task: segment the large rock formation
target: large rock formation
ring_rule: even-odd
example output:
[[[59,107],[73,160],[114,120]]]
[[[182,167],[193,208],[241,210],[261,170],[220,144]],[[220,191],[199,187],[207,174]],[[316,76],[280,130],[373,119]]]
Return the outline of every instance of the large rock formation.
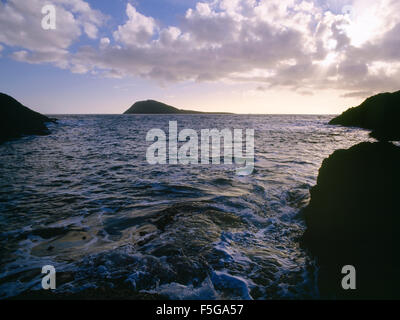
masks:
[[[399,123],[400,115],[400,91],[393,93],[384,93],[373,96],[365,100],[360,106],[349,109],[339,116],[330,121],[330,124],[335,125],[340,125],[352,127],[358,127],[372,130],[371,136],[382,141],[393,141],[400,140],[400,127]]]
[[[329,158],[325,159],[320,169],[317,184],[311,191],[311,201],[304,211],[307,229],[302,238],[302,243],[316,258],[320,268],[318,282],[322,298],[374,298],[400,298],[400,187],[400,148],[390,143],[366,143],[356,145],[347,150],[337,150]],[[356,290],[342,290],[341,281],[344,276],[341,272],[344,265],[353,265],[356,269]]]
[[[202,112],[187,110],[178,109],[169,105],[153,100],[148,100],[142,101],[137,102],[131,107],[123,114],[207,114],[206,112]],[[210,114],[216,114],[215,112]]]
[[[45,123],[56,121],[51,119],[24,106],[13,98],[0,92],[0,142],[2,142],[13,138],[17,138],[23,135],[44,135],[49,133]]]

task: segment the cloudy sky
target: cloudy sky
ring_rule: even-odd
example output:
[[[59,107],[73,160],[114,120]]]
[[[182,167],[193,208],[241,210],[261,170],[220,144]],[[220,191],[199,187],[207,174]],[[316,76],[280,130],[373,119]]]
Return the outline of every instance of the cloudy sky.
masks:
[[[338,113],[350,106],[357,105],[372,93],[400,90],[400,0],[122,0],[0,0],[0,91],[10,94],[28,106],[44,113],[121,113],[137,100],[155,99],[183,108],[208,111],[224,111],[242,113]],[[56,7],[56,30],[42,29],[42,7],[50,3]]]

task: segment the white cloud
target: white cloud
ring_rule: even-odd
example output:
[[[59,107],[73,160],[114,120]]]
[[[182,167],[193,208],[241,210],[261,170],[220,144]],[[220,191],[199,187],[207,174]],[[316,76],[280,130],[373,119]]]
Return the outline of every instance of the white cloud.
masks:
[[[19,47],[36,52],[59,52],[69,48],[73,42],[77,40],[82,34],[82,28],[89,37],[94,38],[97,36],[97,26],[100,26],[105,19],[105,16],[99,12],[90,8],[88,4],[82,0],[56,0],[52,1],[56,8],[56,30],[44,30],[41,26],[41,22],[44,16],[41,12],[42,7],[49,2],[45,0],[32,0],[28,1],[20,0],[9,0],[5,2],[0,2],[0,41],[6,45],[14,47]]]
[[[110,44],[110,39],[106,37],[104,37],[100,39],[100,48],[103,49],[107,48]]]
[[[34,64],[51,63],[60,68],[65,69],[69,68],[68,57],[68,51],[64,50],[50,51],[41,51],[29,52],[25,50],[20,50],[12,53],[12,57],[16,60],[22,62],[26,62]]]
[[[128,46],[136,46],[144,44],[148,42],[152,37],[156,29],[156,24],[154,19],[150,17],[145,16],[136,11],[135,6],[134,8],[129,2],[127,5],[126,13],[129,19],[124,25],[118,27],[118,30],[113,33],[115,40],[120,42]]]
[[[75,53],[68,52],[69,45],[80,37],[83,31],[91,38],[97,38],[103,17],[99,12],[93,10],[82,0],[67,1],[63,0],[55,1],[60,8],[62,28],[52,35],[38,31],[31,18],[25,20],[27,9],[32,15],[41,13],[32,10],[44,1],[32,0],[27,6],[23,0],[10,0],[9,5],[1,4],[0,25],[4,31],[0,34],[0,42],[25,49],[14,54],[15,59],[35,63],[49,62],[79,73],[98,71],[109,77],[139,76],[163,82],[180,81],[217,81],[254,83],[254,88],[284,87],[305,94],[324,89],[343,90],[345,96],[354,96],[362,92],[399,89],[400,83],[400,19],[398,15],[400,4],[398,0],[219,0],[199,2],[193,8],[188,10],[177,26],[162,26],[154,18],[140,14],[132,4],[127,4],[126,11],[127,20],[110,33],[113,37],[113,43],[106,37],[101,38],[98,48],[87,46],[82,47]],[[53,52],[48,57],[42,52]]]
[[[88,37],[92,39],[97,39],[98,29],[95,25],[91,23],[86,22],[82,24],[84,25],[83,26],[84,30]]]

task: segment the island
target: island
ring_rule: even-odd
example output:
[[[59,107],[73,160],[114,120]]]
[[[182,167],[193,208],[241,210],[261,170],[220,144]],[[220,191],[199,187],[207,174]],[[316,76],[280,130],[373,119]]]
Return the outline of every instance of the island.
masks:
[[[57,120],[46,117],[39,113],[34,111],[23,105],[15,99],[8,95],[0,92],[0,143],[4,142],[8,140],[21,137],[23,135],[45,135],[50,133],[45,123],[54,122]]]
[[[229,114],[231,113],[215,112],[203,112],[188,110],[179,109],[169,105],[153,100],[148,100],[144,101],[139,101],[132,105],[128,110],[123,113],[126,114]]]

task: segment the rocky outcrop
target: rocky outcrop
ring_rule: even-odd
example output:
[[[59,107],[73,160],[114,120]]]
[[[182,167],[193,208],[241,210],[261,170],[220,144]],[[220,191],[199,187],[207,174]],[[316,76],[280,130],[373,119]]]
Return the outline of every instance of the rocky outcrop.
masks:
[[[382,141],[395,141],[400,140],[400,126],[399,122],[400,118],[400,91],[392,93],[384,93],[373,96],[365,100],[360,106],[349,109],[339,116],[331,120],[329,124],[336,125],[341,125],[351,127],[357,127],[372,130],[371,136]]]
[[[205,112],[200,112],[196,111],[186,110],[179,109],[163,103],[153,100],[148,100],[142,101],[137,102],[123,114],[208,114]],[[208,113],[212,114],[223,114],[225,113]]]
[[[329,158],[325,159],[320,169],[316,186],[312,188],[310,204],[303,210],[307,228],[302,238],[302,243],[317,260],[319,271],[318,282],[322,298],[378,299],[383,298],[400,298],[400,196],[400,148],[390,143],[369,143],[365,142],[346,150],[337,150]],[[353,265],[356,269],[356,290],[342,290],[341,281],[344,276],[341,272],[344,265]]]
[[[13,138],[17,138],[23,135],[44,135],[49,133],[46,122],[53,122],[56,120],[51,119],[24,106],[13,98],[0,92],[0,143]]]

